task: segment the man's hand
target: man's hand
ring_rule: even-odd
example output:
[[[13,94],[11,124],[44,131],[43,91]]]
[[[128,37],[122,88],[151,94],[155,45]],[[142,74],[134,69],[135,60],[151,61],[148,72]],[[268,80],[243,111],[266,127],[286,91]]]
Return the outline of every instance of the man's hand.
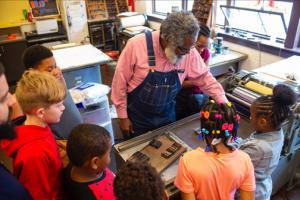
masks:
[[[127,118],[123,118],[122,120],[120,117],[119,121],[120,125],[120,129],[121,129],[123,133],[128,134],[133,132],[132,125],[131,121]]]

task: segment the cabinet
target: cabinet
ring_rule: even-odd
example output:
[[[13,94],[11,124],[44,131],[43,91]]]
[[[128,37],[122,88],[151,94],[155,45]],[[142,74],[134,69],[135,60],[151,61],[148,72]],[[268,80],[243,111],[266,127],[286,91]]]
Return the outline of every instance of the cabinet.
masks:
[[[86,110],[80,109],[81,115],[85,124],[86,123],[96,124],[100,126],[105,128],[110,134],[112,139],[113,145],[114,143],[114,136],[110,114],[109,104],[107,95],[106,95],[102,97],[96,109],[90,110]]]
[[[22,75],[25,70],[25,68],[22,61],[22,57],[23,53],[27,46],[26,41],[26,40],[21,39],[16,41],[11,41],[3,43],[0,43],[0,60],[3,64],[5,68],[5,74],[8,82],[10,86],[15,85],[17,81],[21,78]]]
[[[125,48],[127,41],[131,38],[135,36],[136,35],[131,35],[125,32],[119,32],[117,35],[118,40],[118,44],[119,52],[123,52],[121,51]]]
[[[103,20],[99,21],[95,21],[89,22],[89,32],[91,43],[92,44],[97,48],[104,50],[114,50],[116,49],[115,28],[114,20]]]

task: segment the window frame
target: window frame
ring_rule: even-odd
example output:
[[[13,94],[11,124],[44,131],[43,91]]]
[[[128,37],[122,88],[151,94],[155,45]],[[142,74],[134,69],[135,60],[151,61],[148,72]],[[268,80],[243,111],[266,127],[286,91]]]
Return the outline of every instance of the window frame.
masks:
[[[288,2],[292,2],[293,4],[289,24],[285,24],[287,25],[287,35],[284,43],[284,47],[288,49],[300,49],[300,39],[298,38],[300,33],[300,1],[298,0],[277,0],[275,1]],[[209,24],[213,27],[221,27],[224,25],[216,24],[217,6],[212,6],[212,18]],[[157,12],[155,8],[155,1],[157,0],[152,0],[152,13],[158,15],[163,16],[167,16],[167,13],[165,13]],[[182,2],[182,10],[187,10],[188,0],[181,0]],[[227,6],[231,6],[234,5],[236,0],[225,0]],[[228,26],[226,19],[224,19],[224,24]],[[215,5],[216,1],[219,1],[217,0],[213,0],[213,5]],[[238,37],[236,37],[237,40],[241,39]],[[163,21],[160,18],[159,22]]]
[[[286,38],[284,44],[284,48],[295,49],[300,48],[300,39],[297,38],[297,35],[300,34],[300,1],[296,0],[277,0],[275,1],[287,2],[291,2],[293,3],[292,8],[289,24],[286,24],[287,28]],[[212,27],[220,27],[224,28],[225,25],[229,25],[227,23],[226,17],[224,20],[224,25],[218,24],[216,22],[216,16],[220,13],[217,13],[217,7],[218,6],[213,6],[212,15],[213,13]],[[226,0],[227,4],[225,5],[230,6],[234,5],[236,0]],[[215,4],[217,0],[213,0],[214,4],[212,5],[216,5]],[[235,38],[239,39],[241,38],[237,37]]]
[[[228,24],[229,22],[229,20],[225,14],[225,10],[221,9],[224,8],[226,8],[240,10],[248,11],[253,12],[257,12],[261,19],[260,13],[268,14],[272,14],[275,15],[280,16],[280,17],[282,21],[284,30],[287,36],[288,25],[287,27],[285,20],[284,19],[283,13],[272,11],[261,10],[255,9],[245,8],[241,7],[233,6],[220,5],[221,10],[225,18],[225,21],[228,23],[224,23],[223,27],[227,26],[225,24]],[[249,33],[256,34],[254,35],[262,36],[271,37],[271,35],[261,34],[263,33],[254,32],[247,30],[235,28],[232,29],[243,31]],[[285,39],[277,37],[276,38],[276,39],[283,40]],[[222,26],[221,24],[220,26]]]
[[[158,15],[167,16],[167,13],[164,13],[156,11],[156,0],[152,0],[152,13]],[[182,8],[182,10],[187,11],[187,8],[188,0],[181,0]]]

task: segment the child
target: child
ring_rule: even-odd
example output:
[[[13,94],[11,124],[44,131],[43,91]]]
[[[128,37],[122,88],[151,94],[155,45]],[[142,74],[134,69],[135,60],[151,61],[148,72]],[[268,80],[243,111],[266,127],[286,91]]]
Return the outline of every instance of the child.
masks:
[[[10,141],[6,140],[2,142],[2,147],[8,156],[13,157],[13,171],[15,175],[30,193],[33,199],[40,200],[51,200],[61,198],[61,177],[62,163],[59,157],[56,143],[48,124],[59,122],[64,109],[63,102],[66,93],[65,88],[62,83],[49,74],[31,70],[25,72],[17,85],[16,92],[16,96],[18,101],[26,115],[24,123],[16,128],[17,134],[16,139]]]
[[[62,82],[66,87],[66,84],[62,72],[56,64],[55,58],[54,58],[53,54],[50,49],[41,45],[36,44],[27,48],[24,52],[23,57],[23,63],[26,69],[36,70],[42,72],[48,72]],[[50,125],[50,127],[56,138],[61,140],[68,138],[71,131],[74,127],[82,122],[82,118],[71,97],[71,96],[67,90],[66,98],[64,102],[65,110],[61,118],[60,122],[56,124]],[[12,110],[11,119],[15,121],[16,118],[22,116],[23,114],[22,110],[19,106],[17,102],[16,102]],[[68,124],[68,126],[65,125]]]
[[[110,162],[110,155],[112,142],[110,135],[106,129],[97,125],[89,124],[82,124],[77,126],[72,130],[67,143],[67,154],[71,163],[66,169],[65,178],[65,186],[67,191],[68,199],[73,200],[81,200],[83,199],[96,200],[100,199],[105,200],[114,200],[113,187],[114,174],[107,167]]]
[[[254,199],[255,182],[253,166],[248,155],[240,150],[236,150],[229,146],[228,143],[236,138],[237,130],[239,126],[239,118],[233,105],[229,102],[226,104],[218,104],[213,101],[211,101],[204,106],[201,112],[201,133],[199,136],[201,140],[203,136],[207,145],[205,150],[199,148],[186,153],[180,160],[176,178],[174,183],[181,192],[182,198],[183,200],[192,199],[212,199],[216,200],[221,199],[233,199],[236,190],[240,188],[241,194],[241,199]]]
[[[257,99],[251,106],[251,123],[256,131],[247,139],[241,142],[240,149],[247,153],[250,157],[254,166],[255,171],[256,183],[255,200],[265,200],[270,199],[272,191],[272,181],[271,174],[277,167],[282,149],[284,140],[283,132],[280,125],[288,118],[291,113],[290,108],[291,105],[295,104],[297,96],[292,89],[284,85],[276,85],[273,90],[273,95],[269,96],[263,96]]]
[[[201,24],[200,27],[200,29],[197,40],[195,47],[199,53],[201,57],[207,66],[210,57],[210,53],[208,48],[207,48],[209,43],[210,31],[211,33],[210,28],[203,24]]]
[[[127,162],[119,171],[115,179],[114,184],[114,191],[116,196],[118,200],[162,200],[167,199],[164,189],[164,185],[161,179],[156,170],[147,163],[135,162],[136,163]]]

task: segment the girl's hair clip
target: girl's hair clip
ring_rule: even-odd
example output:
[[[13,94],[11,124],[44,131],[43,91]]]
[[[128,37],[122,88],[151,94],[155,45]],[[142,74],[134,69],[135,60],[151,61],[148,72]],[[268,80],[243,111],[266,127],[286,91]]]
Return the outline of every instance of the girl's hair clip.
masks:
[[[232,123],[230,124],[228,124],[228,130],[231,131],[233,130],[234,126],[234,124]]]
[[[220,114],[215,114],[214,117],[216,119],[222,119],[222,115]]]
[[[236,114],[234,118],[237,119],[235,120],[239,122],[240,120],[240,115],[238,114]]]
[[[225,130],[225,136],[228,137],[230,136],[228,135],[230,135],[228,130]]]
[[[224,131],[228,129],[228,123],[224,123],[222,126],[221,130]]]
[[[203,128],[201,130],[202,133],[208,135],[209,133],[209,131],[207,129]]]
[[[200,114],[200,118],[202,118],[209,119],[210,115],[211,114],[207,111],[201,111]]]
[[[230,102],[228,102],[226,103],[228,107],[232,107],[232,103]]]
[[[197,135],[198,140],[203,140],[203,136],[204,135],[201,134]]]
[[[200,118],[204,117],[204,112],[202,111],[200,111],[199,116],[200,114]]]
[[[204,117],[205,119],[209,119],[210,115],[211,114],[207,111],[204,112]]]
[[[220,130],[214,130],[213,129],[212,134],[220,134]]]

